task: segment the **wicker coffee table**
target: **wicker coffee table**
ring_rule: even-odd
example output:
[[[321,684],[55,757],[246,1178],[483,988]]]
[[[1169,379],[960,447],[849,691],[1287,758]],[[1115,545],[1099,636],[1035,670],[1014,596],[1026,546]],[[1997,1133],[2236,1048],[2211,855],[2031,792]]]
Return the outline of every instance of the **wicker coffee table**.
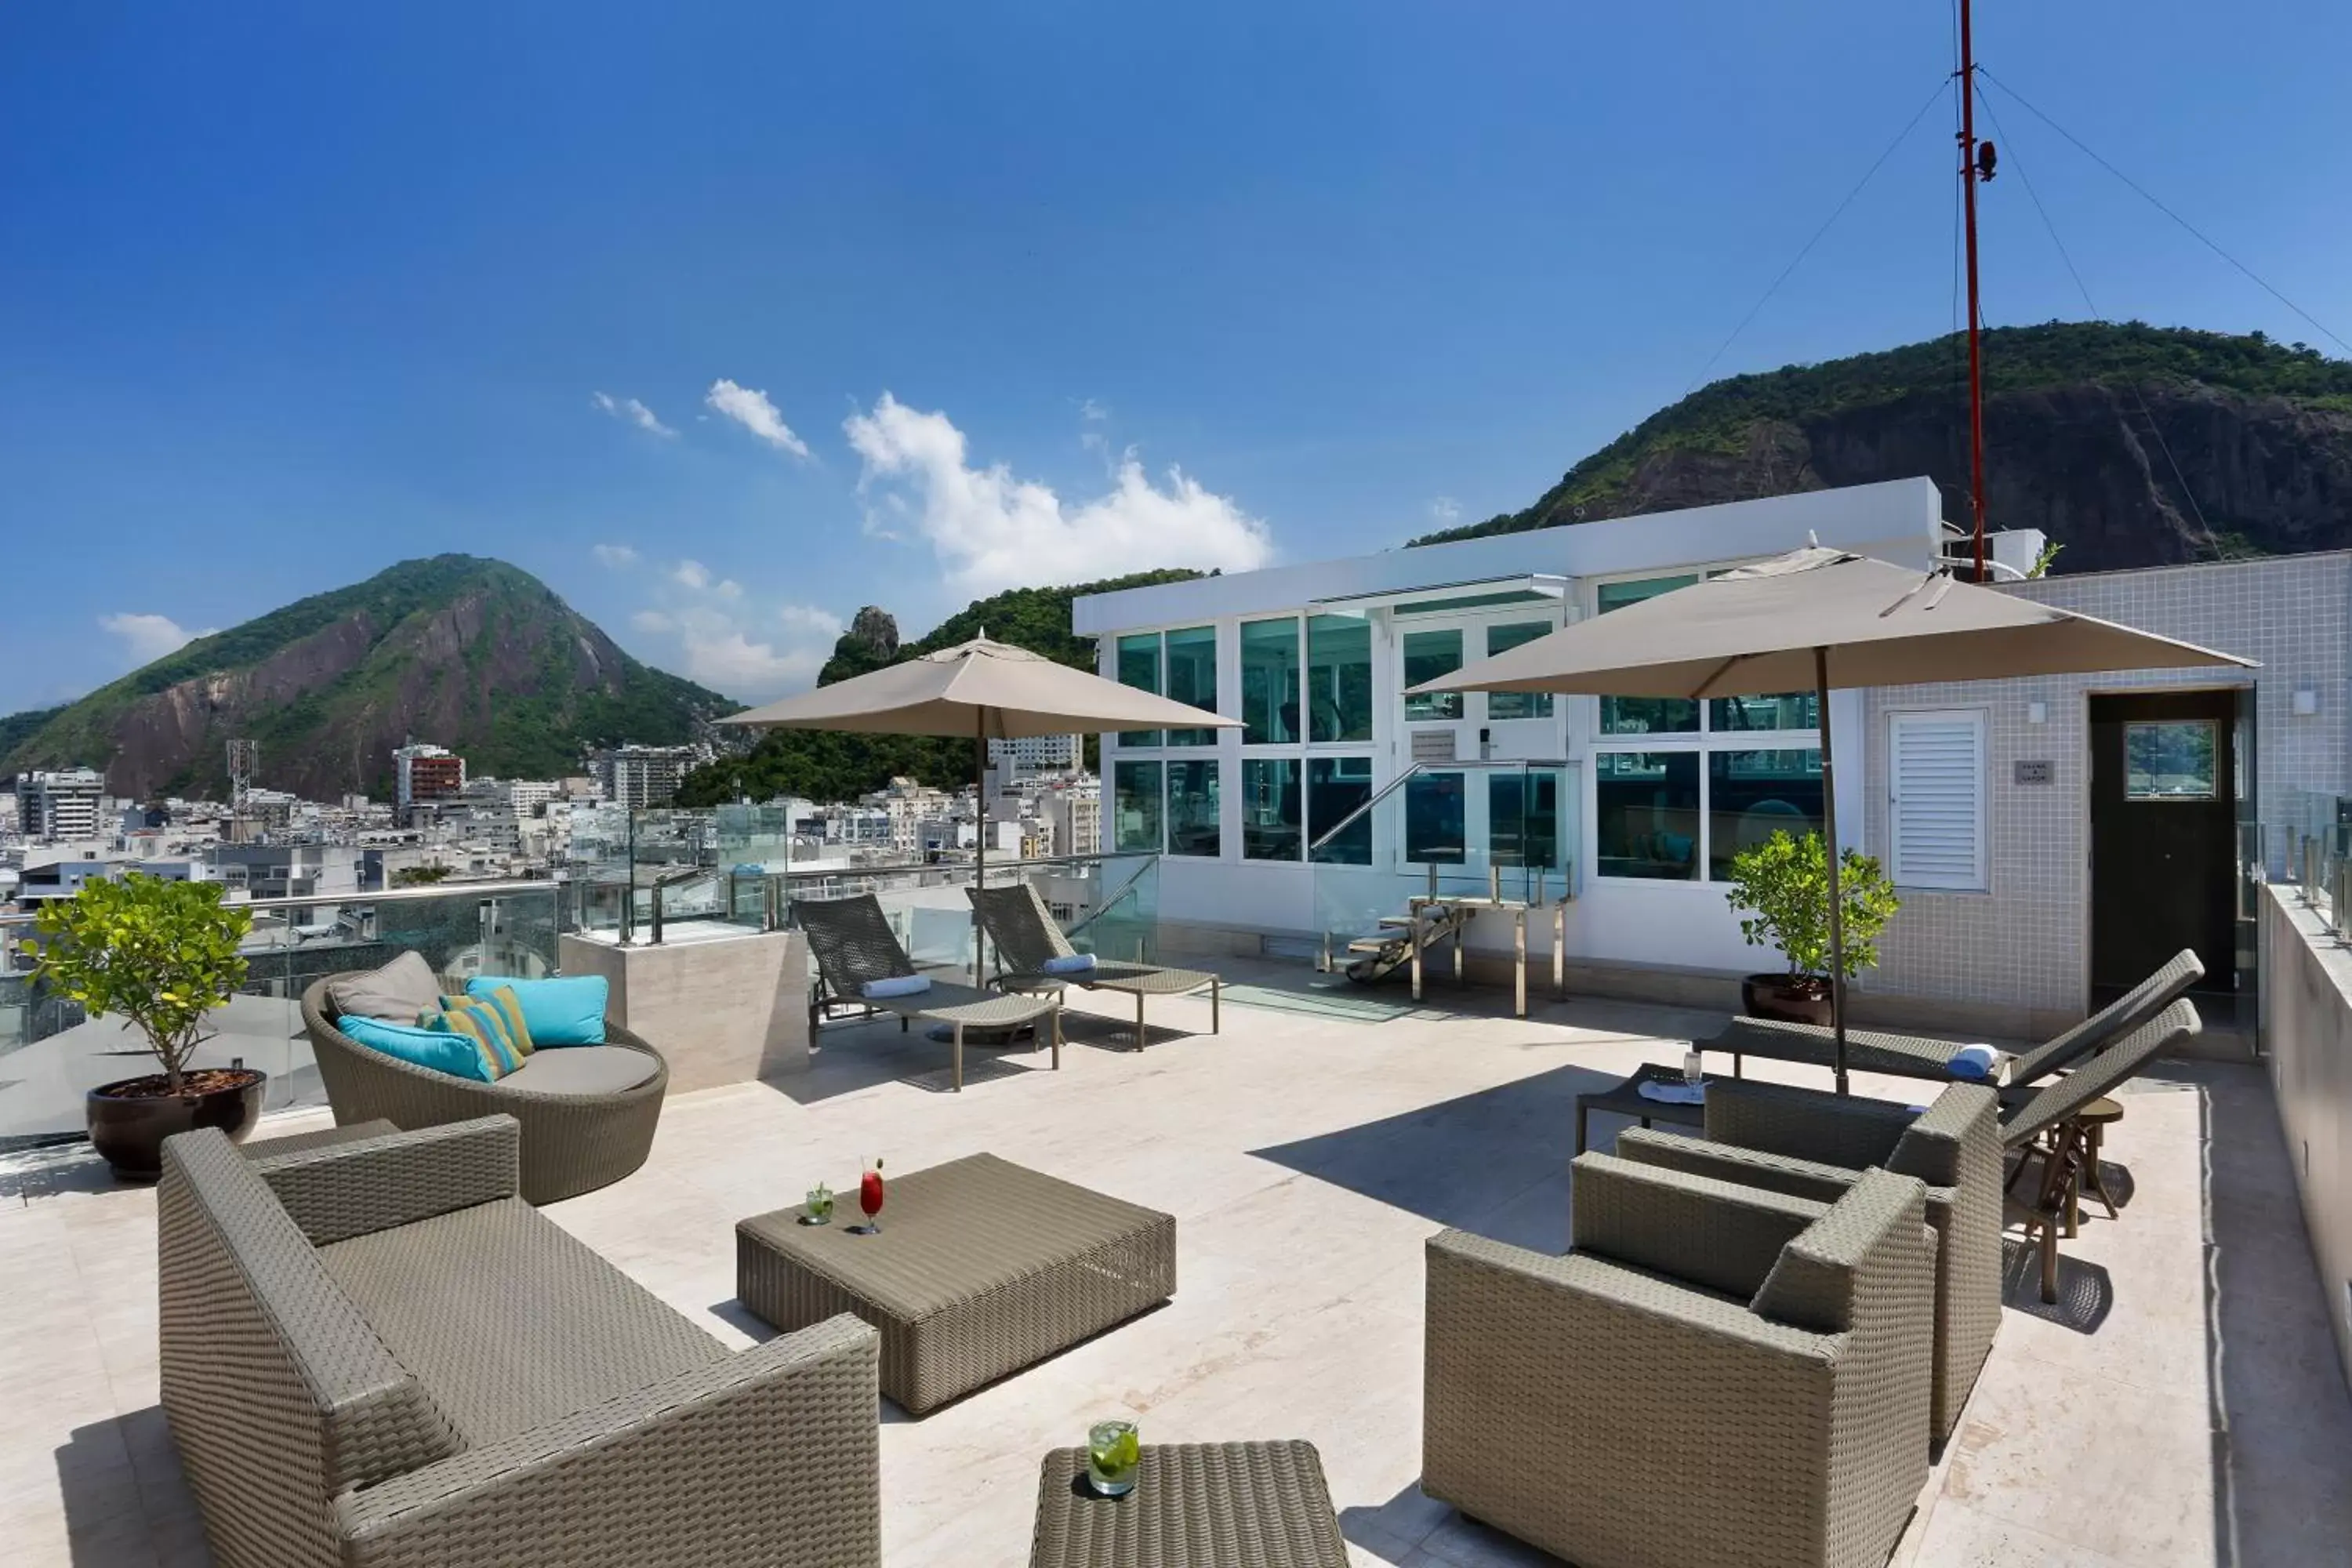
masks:
[[[1086,1484],[1087,1455],[1083,1448],[1055,1449],[1043,1461],[1030,1568],[1348,1568],[1349,1559],[1314,1446],[1303,1440],[1143,1447],[1135,1490],[1117,1500],[1099,1497]]]
[[[918,1415],[1062,1350],[1171,1297],[1176,1281],[1174,1218],[982,1153],[889,1179],[879,1236],[853,1236],[856,1183],[847,1184],[832,1226],[803,1226],[796,1207],[746,1219],[737,1225],[739,1299],[748,1310],[786,1331],[849,1311],[881,1333],[881,1390],[908,1412]]]
[[[1656,1100],[1640,1095],[1640,1087],[1646,1082],[1682,1084],[1685,1080],[1680,1068],[1644,1063],[1636,1072],[1607,1089],[1587,1092],[1577,1097],[1575,1152],[1580,1154],[1586,1151],[1588,1115],[1597,1110],[1637,1120],[1645,1130],[1657,1121],[1690,1127],[1703,1127],[1705,1117],[1704,1104]],[[1714,1081],[1717,1075],[1707,1075],[1708,1081]]]

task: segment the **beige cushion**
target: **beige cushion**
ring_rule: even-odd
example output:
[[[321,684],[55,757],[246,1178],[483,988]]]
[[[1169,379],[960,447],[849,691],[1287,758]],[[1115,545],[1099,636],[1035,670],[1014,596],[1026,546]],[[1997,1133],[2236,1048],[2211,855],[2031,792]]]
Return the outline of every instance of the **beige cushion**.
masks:
[[[335,1013],[394,1021],[414,1026],[421,1013],[439,1010],[440,985],[429,964],[419,953],[405,951],[377,970],[339,977],[330,982],[326,993]]]
[[[589,1096],[616,1094],[642,1084],[655,1076],[659,1067],[652,1055],[628,1047],[608,1046],[542,1047],[525,1058],[522,1065],[499,1080],[499,1087],[523,1089],[537,1093]]]

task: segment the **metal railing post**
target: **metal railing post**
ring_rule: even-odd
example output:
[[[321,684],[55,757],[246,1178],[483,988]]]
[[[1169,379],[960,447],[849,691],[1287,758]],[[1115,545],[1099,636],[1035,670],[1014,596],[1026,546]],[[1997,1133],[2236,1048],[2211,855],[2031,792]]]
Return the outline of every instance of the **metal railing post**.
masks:
[[[651,889],[651,928],[650,945],[662,945],[664,942],[664,887],[657,880]]]

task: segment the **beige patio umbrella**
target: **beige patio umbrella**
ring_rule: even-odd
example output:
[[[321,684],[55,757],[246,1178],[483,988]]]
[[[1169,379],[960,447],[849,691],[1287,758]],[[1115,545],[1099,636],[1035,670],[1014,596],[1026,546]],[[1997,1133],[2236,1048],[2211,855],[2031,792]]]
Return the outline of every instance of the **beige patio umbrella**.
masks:
[[[1732,571],[1575,625],[1413,689],[1409,693],[1472,690],[1699,699],[1813,689],[1818,696],[1827,844],[1837,842],[1833,763],[1828,693],[1834,689],[2144,668],[2252,667],[2252,661],[1958,581],[1944,570],[1925,571],[1815,546]],[[1837,856],[1828,859],[1832,1008],[1839,1092],[1847,1090],[1842,909]]]
[[[989,639],[984,635],[971,641],[803,693],[719,721],[752,728],[800,728],[892,734],[973,737],[976,787],[984,794],[988,740],[1093,731],[1240,727],[1241,722],[1055,662],[1031,651]],[[984,880],[986,841],[984,798],[975,880]]]

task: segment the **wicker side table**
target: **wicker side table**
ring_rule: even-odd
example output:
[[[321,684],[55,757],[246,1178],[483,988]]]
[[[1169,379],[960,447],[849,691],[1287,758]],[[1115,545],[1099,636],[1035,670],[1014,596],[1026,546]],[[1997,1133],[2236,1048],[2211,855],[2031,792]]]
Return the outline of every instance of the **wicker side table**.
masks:
[[[847,1311],[873,1325],[882,1335],[880,1390],[916,1415],[1072,1345],[1170,1298],[1176,1286],[1175,1219],[982,1152],[888,1180],[878,1236],[850,1235],[845,1224],[803,1226],[794,1208],[742,1220],[737,1226],[739,1299],[749,1310],[787,1332]],[[845,1186],[845,1209],[854,1205],[855,1182]]]
[[[1055,1449],[1042,1462],[1030,1568],[1348,1568],[1348,1555],[1315,1447],[1304,1440],[1144,1446],[1134,1491],[1115,1500],[1096,1495],[1086,1483],[1087,1451],[1083,1448]]]

